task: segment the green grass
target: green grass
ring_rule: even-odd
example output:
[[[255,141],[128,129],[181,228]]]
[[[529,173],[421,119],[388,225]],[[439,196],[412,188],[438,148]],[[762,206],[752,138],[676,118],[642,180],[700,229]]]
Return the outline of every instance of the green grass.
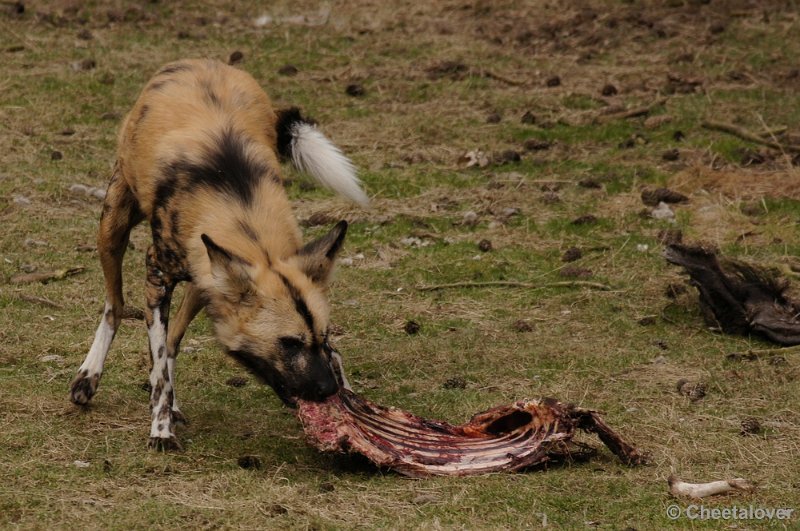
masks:
[[[692,482],[743,476],[759,484],[756,491],[704,500],[706,506],[799,507],[798,359],[786,352],[786,364],[727,360],[727,353],[770,347],[761,339],[714,334],[704,323],[693,288],[673,301],[664,296],[665,286],[685,279],[662,259],[658,231],[679,227],[687,240],[703,239],[730,255],[789,271],[800,251],[798,171],[779,156],[758,167],[742,168],[740,149],[759,147],[699,126],[704,118],[724,119],[753,130],[785,124],[796,139],[800,102],[785,76],[799,52],[797,10],[775,7],[766,23],[759,8],[728,20],[723,34],[708,34],[721,12],[709,6],[591,1],[597,18],[585,18],[571,5],[503,1],[457,8],[444,2],[332,4],[331,19],[321,28],[282,22],[256,29],[251,19],[268,12],[277,18],[319,12],[313,2],[215,2],[146,3],[136,8],[114,2],[31,4],[21,17],[0,13],[0,150],[0,280],[0,527],[31,529],[72,527],[337,529],[342,528],[665,528],[667,505],[691,503],[668,495],[666,479],[672,472]],[[608,422],[653,456],[649,466],[628,469],[602,448],[595,459],[512,474],[410,481],[354,457],[323,455],[305,443],[300,425],[269,389],[250,379],[241,389],[225,385],[229,378],[246,374],[216,346],[210,321],[203,314],[190,326],[178,364],[177,395],[191,423],[179,432],[185,452],[161,455],[146,450],[148,418],[146,330],[139,321],[124,321],[113,346],[98,394],[86,411],[68,404],[67,386],[88,349],[100,315],[104,287],[96,252],[79,249],[94,242],[101,202],[69,191],[71,183],[105,186],[113,159],[117,126],[148,78],[162,63],[182,57],[208,56],[225,60],[235,49],[245,53],[241,67],[257,78],[278,105],[300,105],[355,160],[374,207],[354,208],[286,169],[301,221],[317,213],[352,221],[343,254],[354,262],[340,268],[331,290],[332,320],[343,333],[334,339],[355,389],[370,399],[450,422],[462,422],[480,410],[524,397],[551,396],[604,411]],[[675,95],[652,113],[672,120],[652,128],[642,118],[596,123],[602,85],[612,82],[621,92],[604,103],[640,106],[658,98],[668,72],[702,80],[702,91]],[[690,203],[676,207],[676,224],[640,216],[642,187],[672,186],[689,195]],[[145,226],[135,229],[125,263],[125,294],[130,304],[141,307],[144,254],[149,237]],[[576,265],[611,290],[564,285],[562,254],[572,245],[584,250]],[[10,284],[8,279],[32,266],[42,271],[76,266],[87,268],[77,276],[47,284]],[[516,149],[521,162],[466,169],[460,157],[474,149],[494,154]],[[420,285],[499,280],[527,281],[541,288],[468,287],[420,292]],[[674,390],[680,377],[707,383],[708,396],[693,403]],[[445,61],[464,61],[469,73],[432,79],[426,69]],[[739,436],[740,421],[756,416],[766,429],[756,437]],[[262,467],[245,471],[236,464],[241,455],[258,455]],[[734,68],[753,74],[751,83],[731,83],[726,76]],[[522,144],[532,138],[553,143],[549,150],[527,152]],[[718,528],[721,522],[681,520],[678,528]],[[362,99],[344,94],[353,81],[366,87]],[[597,223],[575,226],[572,221],[585,213],[597,216]],[[75,71],[71,64],[94,58],[96,69]],[[467,381],[464,390],[443,387],[454,376]],[[277,74],[285,63],[299,68],[293,78]],[[678,147],[680,160],[667,163],[661,154]],[[305,228],[308,240],[325,232],[325,225]],[[422,325],[415,336],[403,331],[409,319]],[[538,117],[535,124],[519,123],[526,110]],[[672,59],[688,50],[696,59],[677,63]],[[562,86],[545,87],[546,78],[558,74]],[[744,214],[743,205],[762,205],[762,212]],[[469,210],[478,215],[475,224],[462,223]],[[628,149],[620,145],[634,136],[643,140]],[[492,241],[491,252],[478,250],[482,239]],[[500,123],[485,123],[493,111],[502,115]],[[519,35],[534,29],[530,46]],[[578,186],[588,177],[601,188]],[[421,248],[403,241],[419,237]]]

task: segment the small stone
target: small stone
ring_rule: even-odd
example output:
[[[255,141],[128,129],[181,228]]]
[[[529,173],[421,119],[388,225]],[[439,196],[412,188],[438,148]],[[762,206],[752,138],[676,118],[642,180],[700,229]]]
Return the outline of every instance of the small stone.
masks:
[[[47,355],[41,356],[37,359],[42,362],[50,362],[63,363],[65,359],[61,356],[56,354],[50,354],[52,355]]]
[[[530,111],[526,111],[520,118],[520,122],[524,124],[535,124],[537,120],[536,119],[535,115]]]
[[[532,332],[534,329],[531,323],[527,320],[519,319],[513,323],[512,327],[515,331],[519,333],[523,333]]]
[[[242,52],[237,50],[237,51],[232,52],[229,57],[228,62],[229,65],[234,65],[240,63],[244,58],[244,56]]]
[[[561,201],[559,194],[552,191],[548,191],[542,194],[542,199],[545,204],[553,204],[557,203]]]
[[[366,89],[360,84],[355,83],[347,85],[345,92],[346,94],[352,97],[363,97],[366,93]]]
[[[664,202],[660,202],[656,208],[652,210],[650,214],[652,218],[662,220],[674,220],[675,214],[673,210]]]
[[[562,256],[561,259],[562,262],[573,262],[580,259],[583,255],[581,250],[577,247],[574,246],[567,249]]]
[[[73,465],[78,468],[87,468],[90,466],[90,462],[79,460],[75,460],[74,462],[73,460]]]
[[[298,74],[299,72],[297,67],[291,64],[287,64],[278,69],[278,74],[283,76],[292,77]]]
[[[467,226],[473,226],[477,224],[479,217],[477,213],[473,211],[467,211],[462,215],[462,219],[461,224]]]
[[[506,207],[500,212],[500,217],[505,220],[506,220],[512,217],[520,215],[521,212],[519,208],[513,207]]]
[[[566,266],[559,270],[559,275],[566,278],[589,278],[593,276],[593,272],[589,269],[576,266]]]
[[[68,127],[61,130],[60,133],[63,136],[71,136],[75,134],[76,133],[75,129],[71,127]]]
[[[62,152],[57,150],[52,150],[50,156],[51,160],[55,161],[62,160],[63,158],[63,154]]]
[[[586,214],[572,220],[570,224],[578,226],[583,225],[589,225],[597,223],[598,219],[597,217],[591,214]]]
[[[617,88],[612,84],[607,84],[602,87],[601,92],[602,95],[607,97],[612,96],[617,94],[618,92]]]
[[[552,76],[546,80],[545,85],[548,87],[557,87],[561,85],[561,80],[559,76]]]
[[[244,455],[239,457],[237,461],[238,466],[244,469],[261,469],[261,461],[259,457],[254,455]]]
[[[638,319],[637,323],[642,326],[650,326],[656,323],[656,317],[654,316],[646,316],[639,319]]]
[[[87,58],[80,61],[74,62],[71,65],[74,71],[84,71],[91,70],[96,68],[97,64],[95,60],[91,58]]]
[[[478,242],[478,248],[483,252],[488,252],[492,250],[493,246],[491,241],[487,239],[483,239]]]
[[[741,421],[740,430],[740,435],[750,435],[757,434],[762,430],[761,425],[757,418],[752,417],[748,417]]]
[[[25,206],[31,205],[31,200],[27,197],[23,195],[18,194],[14,194],[12,198],[13,203],[18,205]]]
[[[759,202],[750,202],[748,203],[743,203],[740,208],[740,211],[744,214],[748,216],[757,216],[762,215],[766,213],[763,203]]]
[[[459,376],[455,376],[448,379],[442,384],[442,388],[447,389],[465,389],[467,385],[467,381],[463,377]]]
[[[404,330],[406,334],[411,335],[416,335],[421,329],[421,325],[417,322],[413,320],[408,320],[404,326]]]
[[[602,188],[602,185],[596,178],[590,177],[582,179],[578,182],[579,187],[590,189],[598,189]]]
[[[494,156],[494,161],[496,164],[517,163],[521,161],[521,156],[519,152],[512,150],[506,150]]]
[[[49,245],[46,241],[33,239],[34,238],[26,238],[23,242],[23,246],[28,248],[33,247],[45,247]]]
[[[486,122],[492,124],[500,123],[502,119],[501,115],[497,112],[493,112],[488,115],[486,119]]]
[[[666,151],[662,154],[662,159],[666,161],[677,161],[680,157],[680,153],[678,149],[674,148]]]
[[[544,140],[534,139],[529,139],[524,142],[523,146],[526,150],[531,151],[540,151],[549,149],[551,147],[551,143]]]
[[[706,396],[706,385],[702,382],[692,383],[685,379],[681,379],[677,382],[676,386],[680,394],[688,397],[692,401],[697,401]]]
[[[225,384],[232,387],[236,388],[240,388],[246,386],[248,382],[247,378],[240,376],[235,376],[226,380]]]

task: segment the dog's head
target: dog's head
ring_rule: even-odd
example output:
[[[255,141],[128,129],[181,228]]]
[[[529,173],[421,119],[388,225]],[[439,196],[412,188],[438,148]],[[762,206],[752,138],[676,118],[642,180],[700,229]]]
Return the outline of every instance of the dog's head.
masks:
[[[231,356],[272,387],[285,403],[292,405],[296,399],[321,400],[335,393],[339,386],[332,364],[332,349],[328,343],[329,308],[326,293],[334,262],[346,234],[347,222],[341,221],[327,234],[301,248],[296,255],[284,260],[268,260],[268,265],[249,263],[216,243],[204,234],[202,238],[209,256],[214,287],[208,294],[208,311],[215,325],[217,336]]]

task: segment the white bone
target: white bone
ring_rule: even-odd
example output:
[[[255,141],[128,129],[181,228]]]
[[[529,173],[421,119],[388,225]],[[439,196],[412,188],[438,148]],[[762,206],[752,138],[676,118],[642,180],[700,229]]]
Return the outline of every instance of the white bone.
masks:
[[[748,481],[742,478],[736,478],[728,480],[722,480],[703,483],[691,483],[685,482],[673,475],[669,475],[668,481],[670,492],[673,496],[680,497],[702,498],[708,496],[726,493],[733,490],[741,490],[748,491],[754,488]]]

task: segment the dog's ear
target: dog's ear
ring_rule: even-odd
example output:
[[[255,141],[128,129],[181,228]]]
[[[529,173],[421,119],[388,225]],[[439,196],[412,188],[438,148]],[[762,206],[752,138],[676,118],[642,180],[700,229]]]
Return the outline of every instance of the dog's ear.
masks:
[[[223,248],[217,244],[206,234],[202,234],[201,238],[207,250],[211,267],[211,273],[215,286],[224,297],[231,302],[238,303],[246,302],[248,298],[254,294],[255,288],[248,270],[251,266],[248,262]]]
[[[332,272],[336,257],[343,243],[349,224],[343,220],[338,223],[325,235],[305,245],[294,258],[298,267],[315,283],[323,286],[327,286]]]

